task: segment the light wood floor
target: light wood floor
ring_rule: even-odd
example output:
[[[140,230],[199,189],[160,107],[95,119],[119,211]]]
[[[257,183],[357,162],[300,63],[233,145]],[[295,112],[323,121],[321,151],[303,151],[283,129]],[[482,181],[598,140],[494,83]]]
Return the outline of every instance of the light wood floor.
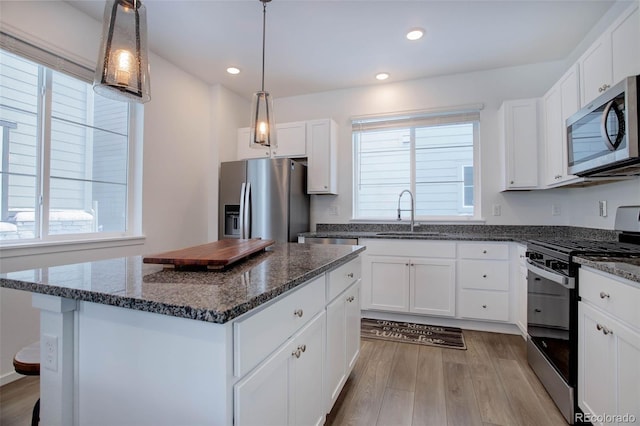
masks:
[[[463,330],[467,350],[446,349],[403,343],[392,343],[375,340],[362,340],[360,357],[338,400],[327,419],[326,425],[398,426],[403,425],[482,425],[536,425],[568,425],[526,362],[526,342],[519,336]]]
[[[398,426],[403,425],[458,425],[463,426],[566,425],[565,421],[527,363],[525,341],[519,336],[464,330],[467,351],[363,339],[360,357],[337,402],[327,419],[326,425]],[[38,377],[28,377],[0,387],[0,426],[25,426],[30,424],[31,410],[38,397]]]
[[[33,407],[39,396],[39,377],[35,376],[28,376],[8,384],[4,386],[0,387],[0,426],[30,426]]]

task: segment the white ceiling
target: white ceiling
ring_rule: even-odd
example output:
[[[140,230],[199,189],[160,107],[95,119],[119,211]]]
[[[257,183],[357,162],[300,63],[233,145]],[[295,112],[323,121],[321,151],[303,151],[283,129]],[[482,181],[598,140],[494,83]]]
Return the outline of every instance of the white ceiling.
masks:
[[[380,71],[391,73],[390,82],[565,59],[612,5],[613,0],[495,0],[491,1],[433,0],[272,0],[267,6],[265,89],[276,98],[379,83],[373,77]],[[246,97],[260,88],[262,13],[262,4],[257,0],[208,0],[190,1],[144,0],[147,10],[149,49],[209,84],[221,84]],[[101,21],[104,8],[104,0],[68,0],[70,4]],[[406,41],[405,33],[413,27],[423,27],[427,33],[420,41]],[[242,69],[241,75],[231,76],[225,71],[230,65]]]

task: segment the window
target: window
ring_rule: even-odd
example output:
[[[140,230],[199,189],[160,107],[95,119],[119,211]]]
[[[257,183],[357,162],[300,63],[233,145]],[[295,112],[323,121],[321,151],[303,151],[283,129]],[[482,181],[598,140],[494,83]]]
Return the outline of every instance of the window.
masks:
[[[94,72],[57,57],[28,44],[14,40],[12,45],[6,44],[7,35],[3,34],[0,52],[0,114],[2,162],[0,172],[0,240],[56,240],[95,236],[113,236],[126,234],[129,228],[129,163],[130,155],[129,130],[133,112],[128,103],[111,100],[93,93],[91,81]],[[37,63],[25,57],[45,58]],[[19,53],[27,52],[27,55],[15,54],[17,44]],[[13,52],[4,49],[11,45]],[[47,63],[51,68],[40,64]]]
[[[402,190],[410,189],[415,197],[416,217],[425,220],[436,218],[442,219],[474,216],[478,190],[474,176],[476,170],[474,153],[477,146],[479,119],[479,113],[475,111],[455,114],[436,114],[373,119],[353,120],[354,165],[354,219],[397,219],[398,197]],[[402,200],[401,209],[410,209],[409,197],[405,196]]]

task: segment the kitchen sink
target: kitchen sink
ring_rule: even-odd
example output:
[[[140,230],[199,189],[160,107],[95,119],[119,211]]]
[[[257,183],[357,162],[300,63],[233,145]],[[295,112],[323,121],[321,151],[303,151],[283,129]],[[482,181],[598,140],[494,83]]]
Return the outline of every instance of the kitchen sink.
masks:
[[[415,237],[424,236],[435,236],[443,234],[440,232],[425,232],[413,231],[415,232],[407,231],[391,231],[389,232],[379,232],[375,234],[378,236],[417,236]]]

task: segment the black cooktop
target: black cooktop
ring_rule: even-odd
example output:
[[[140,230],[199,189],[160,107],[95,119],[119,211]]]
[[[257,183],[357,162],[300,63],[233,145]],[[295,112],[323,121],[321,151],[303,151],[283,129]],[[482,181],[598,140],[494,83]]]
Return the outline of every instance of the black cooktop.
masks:
[[[627,242],[611,241],[585,240],[546,239],[542,240],[530,240],[527,248],[531,251],[540,250],[554,252],[571,256],[577,255],[596,256],[640,256],[640,244]]]

